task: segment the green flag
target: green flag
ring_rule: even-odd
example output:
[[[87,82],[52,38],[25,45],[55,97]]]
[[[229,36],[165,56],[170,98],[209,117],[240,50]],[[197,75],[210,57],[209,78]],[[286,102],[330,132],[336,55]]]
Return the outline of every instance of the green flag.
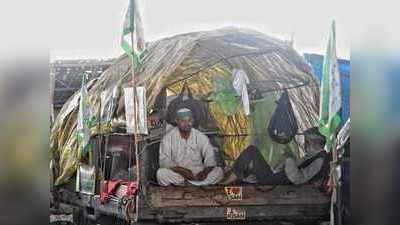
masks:
[[[88,102],[87,97],[87,91],[86,86],[87,76],[84,72],[84,74],[82,74],[82,83],[80,93],[81,94],[78,114],[77,129],[77,140],[79,144],[79,148],[84,152],[81,153],[85,154],[87,153],[91,150],[91,146],[89,142],[90,140],[90,129],[96,125],[96,119],[95,114],[91,108],[91,107]]]
[[[123,28],[121,40],[121,47],[129,57],[133,60],[135,67],[139,67],[146,52],[142,23],[141,17],[139,11],[138,5],[136,0],[130,0],[128,9],[126,14],[124,23]],[[132,35],[134,38],[134,42],[132,47]]]
[[[333,21],[323,65],[323,74],[321,82],[320,95],[320,102],[319,129],[320,133],[326,137],[326,143],[325,150],[329,152],[332,148],[333,143],[337,129],[341,122],[340,111],[342,103],[341,100],[341,91],[340,74],[339,72],[336,54],[335,22]]]

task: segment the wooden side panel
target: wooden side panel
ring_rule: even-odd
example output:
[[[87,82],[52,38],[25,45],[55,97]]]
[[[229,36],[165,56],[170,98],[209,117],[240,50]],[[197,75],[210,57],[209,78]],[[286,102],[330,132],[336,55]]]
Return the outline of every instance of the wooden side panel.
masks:
[[[182,207],[213,206],[251,206],[274,205],[310,205],[325,204],[329,202],[330,198],[319,192],[318,189],[311,185],[307,185],[299,187],[286,185],[274,186],[243,186],[242,200],[238,200],[232,201],[228,200],[223,186],[197,187],[190,186],[188,187],[161,187],[152,185],[148,187],[148,195],[152,207],[160,208],[165,207]]]

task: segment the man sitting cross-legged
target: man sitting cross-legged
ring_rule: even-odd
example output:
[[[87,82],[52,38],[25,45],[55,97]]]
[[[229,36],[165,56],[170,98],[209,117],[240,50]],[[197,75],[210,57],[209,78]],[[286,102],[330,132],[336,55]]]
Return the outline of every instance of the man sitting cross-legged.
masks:
[[[222,168],[218,167],[215,158],[214,149],[207,136],[202,133],[198,130],[192,127],[193,119],[192,113],[188,108],[184,108],[177,111],[177,117],[176,122],[177,126],[167,133],[163,138],[160,145],[159,158],[160,168],[157,172],[157,180],[159,184],[163,186],[174,185],[183,185],[186,183],[191,183],[199,185],[210,185],[218,183],[224,176]]]

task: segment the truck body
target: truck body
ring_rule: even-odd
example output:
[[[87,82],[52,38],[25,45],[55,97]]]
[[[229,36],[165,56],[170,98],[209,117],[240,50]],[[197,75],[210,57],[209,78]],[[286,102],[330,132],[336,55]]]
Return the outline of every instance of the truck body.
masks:
[[[232,186],[217,185],[209,186],[187,186],[179,187],[175,186],[163,187],[157,184],[155,175],[158,167],[158,151],[161,136],[150,139],[146,139],[138,143],[139,149],[140,183],[134,206],[131,206],[131,219],[135,219],[138,224],[191,223],[225,223],[238,222],[287,221],[299,223],[306,223],[329,220],[330,196],[322,192],[318,186],[312,184],[300,185],[281,185],[271,186],[252,184],[247,184]],[[128,217],[124,206],[121,202],[122,196],[110,199],[105,203],[100,202],[101,181],[96,182],[96,195],[89,195],[75,192],[75,178],[69,182],[57,188],[57,196],[60,201],[76,208],[78,215],[74,216],[81,224],[90,221],[99,223],[116,220],[126,221]],[[133,136],[122,134],[113,134],[115,135],[98,136],[94,138],[95,148],[94,161],[99,163],[104,150],[108,149],[108,162],[105,163],[110,173],[105,174],[109,180],[113,178],[113,168],[119,167],[112,163],[118,163],[116,151],[135,152],[133,148]],[[101,169],[101,164],[97,163],[96,167]],[[232,189],[237,191],[232,193]]]

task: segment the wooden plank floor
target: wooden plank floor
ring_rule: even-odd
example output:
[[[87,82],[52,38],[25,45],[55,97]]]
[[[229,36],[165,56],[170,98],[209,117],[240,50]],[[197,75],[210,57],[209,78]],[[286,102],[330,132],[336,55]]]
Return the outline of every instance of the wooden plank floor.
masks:
[[[312,185],[294,186],[290,185],[268,186],[243,186],[242,193],[242,200],[232,201],[228,200],[223,186],[193,187],[195,186],[179,187],[162,187],[154,185],[148,185],[147,194],[153,207],[163,208],[164,207],[179,207],[190,206],[194,207],[199,206],[251,206],[274,205],[316,205],[329,203],[330,198],[319,191],[316,187]]]

